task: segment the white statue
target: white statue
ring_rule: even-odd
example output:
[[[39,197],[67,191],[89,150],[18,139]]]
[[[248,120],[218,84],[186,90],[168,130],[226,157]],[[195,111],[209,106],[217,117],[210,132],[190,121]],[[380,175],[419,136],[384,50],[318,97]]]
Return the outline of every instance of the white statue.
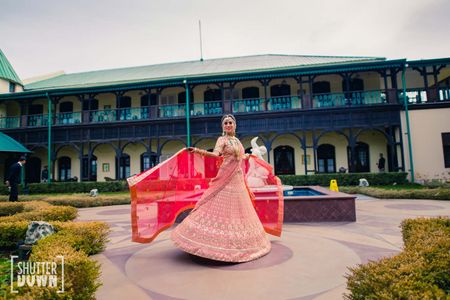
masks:
[[[362,187],[367,187],[369,186],[369,182],[366,180],[368,179],[362,178],[360,179],[359,180],[359,186]]]
[[[253,188],[258,187],[262,187],[266,185],[266,181],[270,172],[265,168],[260,166],[256,163],[254,159],[250,158],[249,161],[249,169],[246,175],[247,182],[249,186]],[[259,159],[263,159],[263,155],[267,153],[267,148],[264,146],[258,146],[257,141],[258,137],[256,137],[251,140],[251,145],[252,147],[251,151],[253,155],[257,156]]]

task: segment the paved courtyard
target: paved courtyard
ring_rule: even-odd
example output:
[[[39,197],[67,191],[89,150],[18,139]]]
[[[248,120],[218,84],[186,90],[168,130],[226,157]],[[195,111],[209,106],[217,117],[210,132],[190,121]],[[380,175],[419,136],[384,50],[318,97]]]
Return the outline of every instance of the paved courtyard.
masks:
[[[92,257],[102,264],[102,286],[96,294],[98,300],[115,299],[155,299],[159,300],[190,299],[296,299],[300,300],[319,299],[342,299],[342,294],[346,292],[344,275],[348,272],[347,268],[362,263],[398,253],[402,247],[401,231],[399,227],[401,220],[412,217],[427,216],[450,215],[450,201],[408,200],[379,200],[359,195],[356,202],[357,212],[357,223],[316,223],[284,224],[282,238],[270,236],[272,243],[272,251],[266,256],[258,260],[241,264],[216,263],[191,256],[174,247],[169,237],[170,231],[165,231],[151,244],[131,243],[130,205],[79,209],[79,220],[96,220],[108,222],[112,229],[107,249],[102,253]]]

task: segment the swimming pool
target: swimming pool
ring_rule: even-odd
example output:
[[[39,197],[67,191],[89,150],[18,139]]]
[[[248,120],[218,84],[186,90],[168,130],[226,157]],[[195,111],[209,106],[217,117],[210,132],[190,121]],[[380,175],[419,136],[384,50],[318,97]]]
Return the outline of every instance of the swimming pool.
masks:
[[[294,188],[291,190],[285,190],[283,193],[285,197],[300,196],[318,196],[325,195],[325,194],[313,189],[309,188]]]
[[[341,192],[335,192],[323,187],[317,186],[297,186],[283,191],[284,199],[284,222],[352,222],[356,221],[355,196],[346,194]]]

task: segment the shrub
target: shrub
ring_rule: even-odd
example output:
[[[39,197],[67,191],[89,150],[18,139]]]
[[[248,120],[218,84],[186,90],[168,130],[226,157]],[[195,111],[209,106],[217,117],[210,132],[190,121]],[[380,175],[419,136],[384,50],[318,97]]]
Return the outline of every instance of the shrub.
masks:
[[[64,206],[51,206],[44,209],[38,209],[33,211],[23,212],[10,216],[4,217],[0,217],[0,223],[5,222],[9,222],[22,220],[31,221],[67,221],[75,219],[77,215],[77,209],[72,207]]]
[[[109,182],[52,182],[51,184],[45,183],[34,183],[26,185],[30,194],[37,194],[60,193],[87,193],[94,189],[98,189],[99,192],[107,192],[128,191],[128,185],[126,181],[111,181]],[[0,194],[6,195],[8,190],[7,190],[6,186],[0,186]],[[23,187],[19,184],[19,193],[24,195]]]
[[[348,299],[445,299],[450,291],[450,218],[438,218],[436,219],[427,219],[407,220],[402,223],[402,230],[405,243],[405,248],[403,252],[391,258],[385,258],[377,262],[373,261],[350,269],[351,274],[347,276],[347,287],[352,293],[344,296]]]
[[[281,175],[279,176],[283,184],[296,186],[313,185],[329,186],[331,180],[336,179],[339,186],[344,186],[359,185],[359,179],[364,178],[372,185],[386,185],[395,183],[399,184],[403,184],[407,182],[406,178],[408,173],[400,172],[391,172],[389,173],[343,173],[327,174],[305,175]]]
[[[97,254],[104,250],[108,239],[108,234],[110,233],[109,226],[103,222],[53,222],[51,223],[59,233],[57,234],[62,234],[69,244],[73,246],[76,250],[80,250],[89,255]]]
[[[17,247],[18,243],[26,238],[25,237],[29,222],[25,221],[17,221],[15,222],[0,222],[0,249]]]
[[[21,212],[24,210],[24,206],[22,203],[16,202],[8,202],[4,203],[0,203],[0,217],[4,216],[8,216],[13,215],[17,213]]]
[[[108,240],[109,226],[103,222],[50,222],[58,233],[62,233],[68,235],[72,235],[76,237],[74,247],[78,250],[84,251],[87,255],[91,255],[99,253],[103,251]],[[29,222],[27,221],[17,221],[13,222],[6,222],[0,223],[0,249],[7,249],[16,247],[19,243],[24,241]]]
[[[77,251],[73,248],[62,241],[54,240],[50,243],[44,241],[48,238],[44,238],[34,247],[29,261],[37,261],[56,262],[58,266],[57,270],[59,275],[58,279],[61,279],[61,260],[56,257],[60,255],[64,256],[64,293],[58,294],[57,289],[45,287],[36,288],[24,287],[20,288],[16,286],[15,289],[19,291],[19,294],[15,294],[14,298],[18,296],[22,299],[40,299],[44,300],[51,299],[77,299],[81,300],[88,299],[95,299],[95,291],[102,285],[99,281],[100,273],[100,266],[97,262],[90,260],[83,251]],[[8,296],[12,296],[7,289]]]
[[[435,189],[414,189],[392,190],[383,189],[371,187],[340,187],[340,191],[347,193],[356,194],[363,194],[374,197],[378,198],[387,199],[423,199],[446,200],[450,200],[450,189],[445,189],[441,188]]]
[[[131,204],[130,195],[117,196],[119,195],[106,196],[102,196],[92,197],[85,195],[81,194],[75,194],[73,195],[60,197],[58,198],[49,197],[43,200],[53,205],[63,205],[75,207],[80,208],[90,207],[107,206],[114,205]]]
[[[16,247],[25,237],[28,226],[29,220],[38,220],[51,221],[57,232],[40,240],[33,246],[30,261],[56,262],[58,266],[57,270],[61,273],[61,261],[57,256],[64,256],[64,284],[65,292],[61,294],[56,293],[58,289],[47,287],[18,287],[16,281],[14,285],[19,294],[11,294],[9,287],[9,259],[7,263],[8,271],[5,275],[2,261],[0,259],[0,289],[6,299],[75,299],[95,299],[95,292],[101,284],[99,280],[100,274],[100,264],[89,259],[88,255],[96,254],[104,250],[108,239],[109,229],[108,224],[101,222],[63,222],[75,218],[77,211],[75,207],[53,206],[45,202],[34,201],[11,205],[7,203],[3,205],[4,211],[17,211],[14,215],[0,217],[0,248]],[[61,274],[59,273],[58,280],[61,280]],[[20,213],[17,207],[21,207]]]

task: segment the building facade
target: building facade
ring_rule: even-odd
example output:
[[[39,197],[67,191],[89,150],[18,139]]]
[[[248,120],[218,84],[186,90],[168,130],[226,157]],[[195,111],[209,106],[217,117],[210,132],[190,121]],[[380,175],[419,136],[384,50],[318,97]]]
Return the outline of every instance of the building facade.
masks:
[[[334,173],[344,169],[348,172],[377,172],[380,153],[386,160],[385,172],[408,171],[414,180],[450,179],[450,58],[410,61],[403,59],[395,60],[373,57],[335,57],[279,55],[259,55],[253,56],[206,60],[60,75],[23,86],[18,77],[0,73],[0,130],[33,151],[27,162],[26,178],[28,182],[39,182],[41,169],[49,164],[53,181],[120,180],[141,172],[164,160],[189,144],[206,149],[213,148],[217,137],[221,134],[220,117],[227,112],[237,117],[237,132],[246,149],[250,147],[250,140],[256,136],[269,149],[265,159],[273,165],[276,174],[303,174]],[[17,158],[12,155],[0,154],[0,177],[4,176],[6,167]]]

